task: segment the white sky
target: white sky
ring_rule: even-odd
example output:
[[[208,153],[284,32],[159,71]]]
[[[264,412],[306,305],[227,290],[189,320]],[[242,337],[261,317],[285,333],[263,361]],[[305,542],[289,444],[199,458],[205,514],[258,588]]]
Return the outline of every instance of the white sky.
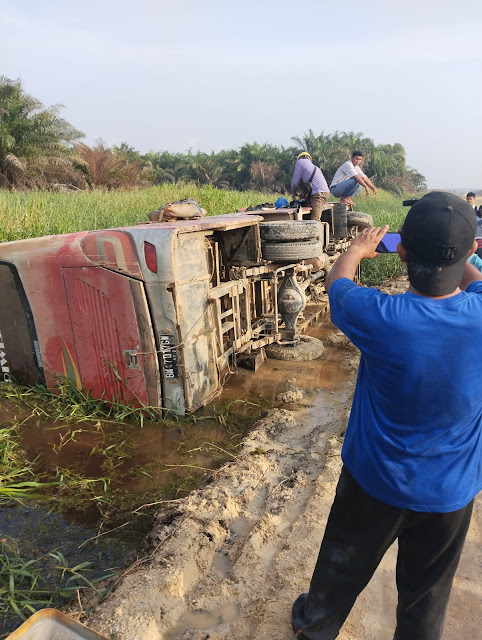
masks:
[[[292,136],[301,136],[311,128],[315,134],[343,131],[361,132],[378,144],[399,142],[405,147],[408,164],[426,176],[430,187],[480,189],[482,185],[482,8],[481,0],[302,0],[222,0],[0,0],[0,74],[23,81],[24,90],[48,105],[63,103],[62,116],[86,134],[85,143],[91,145],[100,137],[110,146],[125,141],[140,152],[155,151],[185,152],[189,149],[210,152],[254,142],[290,146]]]

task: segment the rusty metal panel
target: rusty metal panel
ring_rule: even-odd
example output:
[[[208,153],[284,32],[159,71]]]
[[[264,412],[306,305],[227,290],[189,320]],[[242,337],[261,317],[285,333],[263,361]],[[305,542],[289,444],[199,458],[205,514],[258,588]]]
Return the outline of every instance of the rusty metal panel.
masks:
[[[215,238],[218,238],[227,262],[234,265],[239,264],[247,265],[260,263],[262,258],[260,234],[258,226],[249,226],[214,234]]]
[[[174,303],[176,307],[178,322],[179,349],[184,387],[186,409],[192,410],[206,403],[220,388],[220,373],[217,363],[217,342],[219,338],[213,319],[212,305],[208,302],[210,285],[208,279],[199,281],[190,283],[176,284],[174,291]]]
[[[78,365],[78,374],[82,387],[91,391],[93,396],[138,404],[158,404],[159,400],[157,390],[159,385],[155,363],[157,359],[147,305],[142,289],[142,283],[98,267],[64,269],[63,273]],[[149,379],[148,373],[155,376],[154,380]],[[134,305],[133,290],[136,296]]]
[[[176,284],[186,281],[205,280],[209,280],[211,275],[213,260],[214,256],[209,241],[204,234],[198,233],[199,234],[179,235],[172,254],[175,270],[175,278]]]
[[[140,223],[134,227],[129,228],[132,230],[147,230],[151,233],[158,229],[167,230],[177,233],[188,233],[200,231],[231,229],[243,226],[255,225],[263,219],[260,215],[250,215],[243,213],[238,213],[234,214],[229,214],[213,216],[209,216],[199,219],[180,219],[170,222],[150,222]]]
[[[106,393],[117,398],[131,388],[124,402],[136,396],[141,403],[161,404],[160,383],[162,387],[162,406],[180,411],[197,409],[220,390],[221,370],[238,353],[278,339],[277,288],[282,271],[261,260],[258,222],[271,219],[279,213],[262,211],[257,214],[233,214],[167,223],[146,223],[124,228],[71,234],[0,244],[0,260],[16,269],[25,294],[23,335],[30,330],[25,309],[29,306],[39,342],[23,340],[25,367],[35,377],[34,367],[43,365],[47,384],[54,385],[58,374],[67,375],[77,386],[92,387],[96,394]],[[347,250],[350,238],[330,243],[329,223],[324,222],[322,239],[329,253]],[[281,213],[291,219],[298,213],[294,210]],[[6,316],[0,314],[0,333]],[[5,280],[3,292],[13,285]]]
[[[97,231],[91,232],[81,240],[81,246],[84,253],[94,264],[137,278],[142,278],[142,272],[139,263],[139,258],[129,233],[125,231],[106,230],[108,231]]]
[[[46,384],[51,387],[57,385],[57,376],[62,375],[68,376],[76,386],[80,387],[80,379],[74,375],[77,364],[61,266],[82,266],[91,264],[81,250],[80,242],[87,232],[77,233],[22,240],[0,244],[0,260],[11,265],[17,272],[27,301],[38,338],[34,343],[37,363],[42,363]],[[27,383],[29,377],[37,375],[30,367],[35,364],[35,360],[26,361],[20,366],[16,376],[19,382]]]

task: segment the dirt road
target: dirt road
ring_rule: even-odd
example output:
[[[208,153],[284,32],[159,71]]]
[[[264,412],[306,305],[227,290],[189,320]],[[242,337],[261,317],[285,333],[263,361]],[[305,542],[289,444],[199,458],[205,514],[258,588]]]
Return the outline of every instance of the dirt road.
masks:
[[[341,467],[340,451],[356,377],[357,354],[340,334],[334,331],[326,340],[340,367],[346,369],[348,382],[339,389],[320,388],[311,392],[298,406],[288,405],[290,410],[276,409],[258,424],[246,440],[242,454],[219,471],[211,485],[176,503],[166,504],[152,533],[153,550],[147,559],[124,577],[119,587],[87,621],[89,626],[116,640],[290,640],[293,636],[290,625],[290,607],[298,594],[307,590]],[[465,549],[456,578],[443,636],[444,640],[477,640],[482,626],[482,589],[480,585],[482,553],[482,501],[479,496]],[[395,544],[387,553],[371,582],[359,598],[339,636],[339,640],[392,640],[396,600],[395,571],[396,549]]]

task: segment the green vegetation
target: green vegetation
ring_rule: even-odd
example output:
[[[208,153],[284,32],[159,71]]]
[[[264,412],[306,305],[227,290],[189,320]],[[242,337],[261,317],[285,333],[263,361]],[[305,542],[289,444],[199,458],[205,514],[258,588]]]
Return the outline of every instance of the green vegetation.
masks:
[[[51,606],[63,606],[79,593],[87,592],[89,596],[100,595],[95,585],[101,577],[87,577],[93,568],[92,563],[87,561],[70,565],[58,548],[35,558],[35,551],[29,552],[28,559],[23,558],[17,546],[17,539],[26,536],[31,541],[26,544],[31,548],[35,546],[31,539],[32,533],[40,534],[29,518],[26,522],[26,529],[19,527],[14,539],[4,535],[3,531],[12,511],[12,505],[37,504],[37,499],[50,497],[57,502],[62,499],[64,492],[70,494],[73,500],[87,501],[90,497],[82,484],[88,482],[85,478],[64,477],[60,469],[50,474],[41,469],[40,456],[30,457],[20,443],[20,426],[15,421],[8,426],[0,428],[0,508],[7,509],[2,516],[2,537],[0,547],[0,636],[5,632],[11,631],[18,626],[19,620],[24,620],[37,610]],[[60,544],[62,537],[60,530],[55,544]],[[55,481],[46,481],[48,475],[56,477]],[[107,572],[101,570],[102,579],[108,577]]]
[[[165,203],[186,198],[195,198],[210,216],[235,211],[239,208],[273,200],[276,196],[272,194],[247,191],[243,193],[214,188],[208,185],[200,187],[192,183],[181,183],[177,185],[166,184],[145,189],[107,191],[102,189],[97,189],[92,191],[57,193],[45,191],[15,192],[0,190],[0,242],[76,231],[124,226],[148,220],[148,212],[157,209]]]
[[[101,189],[85,192],[54,193],[47,191],[13,192],[0,190],[0,241],[8,241],[53,234],[130,225],[147,220],[149,211],[159,208],[163,203],[193,197],[211,216],[233,212],[241,208],[266,202],[272,202],[281,194],[270,192],[246,191],[242,192],[223,190],[208,185],[200,187],[193,183],[183,183],[175,185],[168,184],[144,189],[106,191]],[[377,197],[360,195],[357,199],[357,209],[372,215],[376,224],[389,223],[392,230],[398,229],[406,213],[401,204],[402,199],[381,191]]]
[[[375,226],[383,226],[389,223],[390,231],[397,232],[402,225],[408,208],[402,206],[402,198],[395,197],[388,193],[380,191],[378,196],[374,197],[360,195],[356,200],[358,210],[371,214]],[[361,280],[363,284],[370,286],[376,286],[385,280],[399,276],[406,273],[406,267],[399,259],[397,254],[386,254],[370,260],[363,260],[361,264]]]
[[[10,621],[19,620],[25,620],[39,609],[66,604],[76,595],[87,591],[92,595],[103,596],[95,585],[101,580],[105,580],[109,575],[89,579],[88,575],[92,570],[92,562],[83,562],[71,567],[61,551],[57,550],[35,559],[26,560],[21,557],[13,542],[4,538],[0,547],[0,618],[5,628],[0,627],[0,633],[8,627]]]
[[[241,191],[249,190],[279,192],[289,192],[295,160],[300,151],[308,151],[312,156],[314,163],[320,166],[329,184],[338,167],[350,157],[353,150],[361,150],[365,156],[363,168],[366,174],[372,177],[379,187],[399,196],[405,191],[414,191],[425,187],[425,178],[415,170],[407,166],[404,147],[400,143],[377,145],[361,133],[343,132],[316,135],[310,130],[305,136],[292,138],[294,145],[286,148],[269,144],[247,143],[238,149],[224,150],[210,154],[203,152],[170,153],[166,151],[152,152],[142,155],[124,143],[119,147],[108,150],[101,141],[91,149],[84,145],[74,146],[74,153],[84,161],[87,167],[85,174],[89,186],[101,186],[109,188],[130,187],[151,182],[156,184],[187,182]]]
[[[37,480],[35,471],[37,460],[25,460],[25,453],[20,446],[18,440],[17,424],[9,427],[2,427],[0,430],[0,505],[13,501],[21,502],[25,499],[29,498],[38,497],[39,491],[43,488],[44,484]],[[59,483],[47,483],[47,486],[51,487]]]
[[[20,82],[0,76],[0,242],[57,234],[130,225],[148,220],[148,213],[171,201],[194,197],[211,216],[274,200],[289,191],[295,156],[304,149],[310,152],[329,180],[355,147],[365,153],[365,171],[382,189],[378,197],[359,196],[356,209],[371,214],[376,225],[389,224],[396,231],[403,221],[402,192],[424,188],[424,177],[406,166],[404,148],[399,144],[378,146],[360,133],[309,134],[294,138],[290,148],[255,143],[217,153],[184,153],[152,152],[142,155],[124,143],[109,150],[100,140],[93,148],[77,143],[83,135],[59,116],[59,105],[48,108],[24,92]],[[81,515],[93,509],[99,531],[112,527],[138,526],[160,501],[179,498],[208,479],[217,466],[236,456],[246,431],[265,410],[267,403],[233,403],[218,410],[213,406],[185,419],[168,413],[162,417],[152,408],[137,409],[115,403],[95,400],[62,382],[59,395],[44,389],[0,385],[0,401],[16,406],[16,419],[0,423],[0,506],[48,504],[49,508]],[[91,561],[71,562],[62,548],[26,560],[13,541],[4,536],[0,553],[0,619],[23,619],[41,607],[63,605],[74,595],[85,590],[98,594]],[[404,271],[396,256],[388,256],[362,264],[362,282],[372,285]],[[141,434],[153,429],[156,441],[166,437],[167,450],[148,459],[138,453],[147,450]],[[50,434],[42,446],[28,446],[28,434],[37,428]]]
[[[81,165],[76,162],[69,145],[84,135],[59,116],[60,104],[46,109],[41,102],[24,92],[19,80],[13,81],[0,75],[0,188],[26,188],[45,187],[59,182],[64,183],[76,184],[82,176]]]
[[[196,199],[209,215],[229,213],[241,208],[266,202],[272,202],[281,194],[253,191],[231,191],[207,185],[203,186],[182,182],[176,185],[166,183],[157,187],[127,190],[121,189],[110,191],[99,189],[81,192],[56,193],[45,191],[15,192],[0,190],[0,242],[53,234],[130,225],[148,219],[148,212],[159,208],[163,203],[190,197]],[[397,231],[402,224],[406,211],[401,203],[402,199],[380,190],[378,197],[360,195],[357,199],[357,209],[372,215],[376,225],[390,224],[391,231]],[[384,256],[375,261],[365,261],[362,267],[362,276],[364,284],[375,285],[385,279],[402,273],[404,269],[396,256]]]
[[[302,137],[292,137],[293,145],[286,148],[264,143],[244,144],[240,149],[208,153],[202,152],[170,153],[166,151],[152,151],[143,155],[124,142],[118,147],[108,148],[100,139],[94,147],[76,143],[84,135],[58,116],[60,105],[46,108],[36,99],[25,93],[19,80],[12,81],[1,75],[0,83],[0,188],[24,189],[43,188],[61,190],[103,187],[108,189],[129,188],[151,184],[187,182],[243,191],[248,190],[284,192],[289,190],[294,161],[300,151],[308,151],[329,182],[340,165],[349,158],[353,150],[361,150],[365,156],[364,171],[376,181],[377,186],[399,196],[405,192],[425,188],[425,178],[415,170],[407,166],[404,147],[400,143],[377,145],[361,133],[339,132],[315,135],[311,130]]]
[[[404,148],[400,143],[380,145],[376,146],[371,139],[364,137],[362,133],[344,132],[336,132],[332,134],[321,134],[317,136],[311,130],[301,138],[293,138],[299,149],[309,152],[312,156],[314,163],[321,167],[329,184],[337,168],[350,157],[353,150],[361,150],[364,156],[363,171],[381,188],[397,196],[401,196],[404,191],[413,191],[426,188],[425,178],[415,170],[406,165],[405,152]]]
[[[88,393],[76,388],[70,379],[64,378],[57,378],[56,393],[51,392],[43,386],[22,387],[14,385],[4,384],[0,386],[0,396],[7,400],[16,402],[35,411],[37,415],[41,415],[59,420],[68,420],[71,424],[92,420],[101,419],[121,423],[137,420],[142,428],[144,420],[159,420],[162,411],[155,407],[143,406],[139,408],[132,405],[106,400],[94,399]],[[37,404],[39,400],[43,401],[41,407]]]
[[[43,387],[23,387],[11,384],[0,384],[0,399],[17,408],[17,418],[0,429],[0,506],[14,500],[23,504],[27,499],[43,497],[81,512],[94,503],[100,514],[109,518],[112,505],[119,511],[116,493],[125,483],[137,478],[139,473],[151,478],[149,468],[151,464],[168,472],[174,469],[184,469],[182,476],[186,481],[186,469],[195,471],[200,458],[209,458],[209,467],[214,468],[235,455],[250,424],[266,411],[266,403],[261,398],[258,402],[234,401],[221,407],[212,406],[202,409],[192,416],[182,416],[167,412],[162,418],[157,408],[138,408],[94,399],[66,383],[60,386],[60,394],[51,392]],[[142,429],[149,430],[150,437],[165,438],[171,443],[161,457],[175,448],[177,458],[185,458],[181,463],[161,459],[132,461],[143,437]],[[150,493],[159,491],[160,500],[178,497],[182,488],[176,477],[168,479],[167,484],[171,487],[176,484],[176,495],[172,495],[168,487],[149,487]],[[29,446],[29,435],[39,428],[52,432],[45,443],[32,450]],[[64,455],[70,460],[72,453],[82,453],[81,460],[62,464]],[[86,475],[83,465],[85,458],[90,459],[91,475]],[[133,504],[126,503],[121,511],[125,514]]]

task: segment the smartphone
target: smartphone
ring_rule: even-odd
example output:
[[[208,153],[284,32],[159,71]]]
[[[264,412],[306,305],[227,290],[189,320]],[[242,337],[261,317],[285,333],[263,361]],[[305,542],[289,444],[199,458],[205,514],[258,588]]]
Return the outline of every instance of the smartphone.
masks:
[[[396,253],[398,244],[401,240],[401,235],[397,232],[387,232],[375,250],[380,253]]]

